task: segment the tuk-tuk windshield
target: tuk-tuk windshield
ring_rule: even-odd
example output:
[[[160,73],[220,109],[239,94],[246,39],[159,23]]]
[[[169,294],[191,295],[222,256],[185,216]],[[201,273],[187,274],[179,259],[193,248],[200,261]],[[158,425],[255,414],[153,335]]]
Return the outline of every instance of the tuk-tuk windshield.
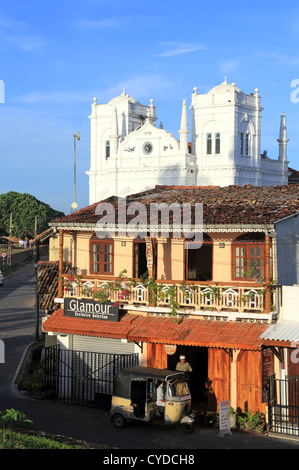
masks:
[[[172,397],[184,397],[190,395],[190,394],[189,388],[187,382],[183,381],[176,381],[178,382],[174,382],[169,385],[169,395]]]

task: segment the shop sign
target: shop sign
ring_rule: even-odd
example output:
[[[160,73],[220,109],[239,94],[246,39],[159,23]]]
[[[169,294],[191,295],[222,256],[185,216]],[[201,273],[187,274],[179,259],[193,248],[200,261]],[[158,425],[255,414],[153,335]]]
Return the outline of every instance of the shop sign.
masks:
[[[263,348],[262,353],[262,402],[266,402],[268,401],[267,392],[268,376],[272,373],[273,373],[273,354],[271,349],[269,348]]]
[[[83,318],[95,320],[99,320],[112,321],[116,322],[119,321],[119,308],[118,304],[114,304],[111,302],[99,303],[101,302],[91,299],[64,298],[64,316],[72,317],[77,318]]]
[[[176,352],[177,348],[177,346],[175,345],[164,345],[164,348],[166,352],[168,355],[172,355]]]
[[[231,434],[230,427],[230,401],[228,400],[220,402],[219,411],[219,428],[220,432],[219,435],[222,436],[226,434]]]

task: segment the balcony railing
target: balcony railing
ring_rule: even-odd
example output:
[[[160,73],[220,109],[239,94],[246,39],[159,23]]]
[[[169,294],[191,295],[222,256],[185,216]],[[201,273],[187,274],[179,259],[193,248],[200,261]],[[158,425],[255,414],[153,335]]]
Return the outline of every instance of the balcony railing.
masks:
[[[231,283],[224,284],[192,282],[184,284],[179,282],[155,281],[154,288],[138,281],[134,284],[130,281],[122,280],[115,286],[112,280],[87,278],[89,279],[80,278],[80,282],[73,281],[68,281],[67,286],[64,293],[65,297],[75,296],[77,298],[95,298],[101,301],[110,300],[108,301],[117,302],[122,305],[173,308],[174,304],[178,310],[196,310],[220,312],[224,311],[241,312],[268,313],[275,308],[275,301],[276,293],[275,288],[271,288],[271,304],[266,306],[266,294],[267,290],[266,286],[254,284],[250,286]]]

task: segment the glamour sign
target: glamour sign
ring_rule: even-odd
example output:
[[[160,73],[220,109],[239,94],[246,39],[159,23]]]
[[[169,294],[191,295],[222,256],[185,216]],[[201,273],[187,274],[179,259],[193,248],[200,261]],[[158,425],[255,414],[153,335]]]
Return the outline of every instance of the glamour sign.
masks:
[[[101,303],[97,301],[90,299],[64,298],[64,316],[90,319],[94,320],[119,321],[119,306],[114,304],[111,302]]]

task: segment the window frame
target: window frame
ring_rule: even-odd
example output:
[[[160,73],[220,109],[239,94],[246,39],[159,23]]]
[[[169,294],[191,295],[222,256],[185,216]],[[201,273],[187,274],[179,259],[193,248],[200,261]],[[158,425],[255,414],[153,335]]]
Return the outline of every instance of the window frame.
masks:
[[[90,262],[89,270],[90,274],[94,275],[107,276],[114,276],[114,240],[106,238],[101,240],[92,238],[90,241],[89,250],[89,264]],[[100,247],[98,252],[99,256],[99,261],[93,261],[93,252],[94,254],[93,247],[95,245]],[[105,245],[111,246],[111,252],[105,253]],[[105,254],[111,254],[111,261],[105,261]],[[109,272],[105,271],[104,265],[111,265],[111,271]],[[99,270],[93,270],[93,264],[99,264]]]
[[[221,151],[221,134],[220,132],[216,132],[215,135],[215,155],[220,155]]]
[[[249,144],[250,146],[249,140],[250,142],[249,134],[247,131],[245,135],[246,136],[245,139],[245,155],[248,156],[249,156],[250,152],[249,151]]]
[[[207,133],[206,136],[206,154],[208,155],[212,155],[212,133]]]
[[[232,280],[236,281],[241,280],[256,281],[256,278],[260,278],[263,279],[265,275],[265,242],[261,241],[247,241],[232,241]],[[260,269],[260,276],[252,275],[253,276],[246,275],[250,269],[252,259],[260,259],[261,263],[259,267]],[[251,248],[261,248],[261,255],[252,257],[251,254]],[[244,275],[236,276],[236,268],[244,269]],[[236,248],[239,248],[239,254],[241,249],[244,249],[244,255],[238,254],[240,255],[236,256]],[[236,259],[244,259],[244,267],[239,263],[237,267]]]
[[[107,161],[110,157],[110,140],[106,140],[105,143],[105,158]]]
[[[240,135],[240,155],[243,156],[244,154],[244,132],[241,132]]]
[[[250,132],[246,131],[247,132],[240,132],[240,154],[241,156],[245,156],[247,157],[251,155],[251,151],[250,140],[251,142]]]

